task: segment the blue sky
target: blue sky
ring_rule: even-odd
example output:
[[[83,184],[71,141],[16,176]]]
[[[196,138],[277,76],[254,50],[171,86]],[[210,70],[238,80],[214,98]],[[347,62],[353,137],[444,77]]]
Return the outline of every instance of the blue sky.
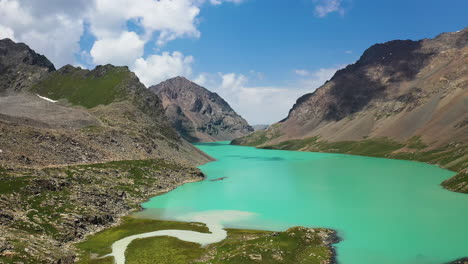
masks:
[[[412,39],[431,38],[440,33],[460,30],[468,25],[468,1],[464,0],[405,0],[382,1],[370,0],[160,0],[76,0],[72,4],[57,0],[0,0],[0,38],[9,37],[28,44],[37,51],[46,55],[59,67],[69,63],[92,69],[97,64],[109,63],[129,66],[147,86],[178,75],[182,75],[218,93],[251,123],[271,123],[284,118],[295,100],[304,93],[311,92],[332,76],[337,69],[357,60],[364,50],[373,44],[396,39]]]

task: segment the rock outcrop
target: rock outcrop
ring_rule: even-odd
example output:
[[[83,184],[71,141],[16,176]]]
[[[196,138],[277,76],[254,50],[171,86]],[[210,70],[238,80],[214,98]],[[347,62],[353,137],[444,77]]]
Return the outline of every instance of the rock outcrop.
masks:
[[[325,151],[413,159],[435,163],[456,171],[465,172],[468,164],[468,28],[458,32],[442,34],[433,39],[426,39],[418,41],[404,40],[397,40],[375,45],[366,50],[357,62],[339,71],[328,81],[314,92],[301,97],[291,109],[287,118],[263,131],[235,140],[234,144],[312,151]],[[363,146],[378,142],[384,142],[390,151],[380,154],[362,151]],[[361,147],[339,147],[340,142],[361,142]],[[468,181],[465,175],[465,182],[454,188],[468,193]]]
[[[28,88],[43,76],[50,72],[55,70],[54,65],[44,56],[38,54],[23,43],[16,43],[9,39],[2,39],[0,42],[0,94],[4,94],[8,92],[14,91],[18,92]]]
[[[253,128],[240,116],[218,95],[190,81],[183,77],[176,77],[149,88],[160,97],[164,106],[166,115],[169,119],[173,126],[184,138],[192,142],[204,142],[230,140],[246,135],[253,132]]]

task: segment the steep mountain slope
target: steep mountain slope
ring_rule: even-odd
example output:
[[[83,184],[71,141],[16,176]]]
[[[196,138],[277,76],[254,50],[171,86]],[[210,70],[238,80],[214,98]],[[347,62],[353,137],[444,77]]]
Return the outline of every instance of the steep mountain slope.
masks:
[[[55,69],[54,65],[45,57],[36,53],[23,43],[16,43],[9,39],[2,39],[0,42],[0,94],[4,94],[11,91],[20,91],[31,86],[36,81],[49,72],[54,71]]]
[[[173,129],[165,116],[161,101],[153,92],[149,91],[127,67],[99,66],[91,71],[73,67],[68,65],[56,71],[51,63],[44,57],[35,53],[24,44],[16,44],[9,40],[1,40],[0,48],[0,164],[0,263],[54,263],[73,263],[78,254],[72,244],[90,233],[94,233],[118,222],[119,218],[138,208],[138,204],[152,196],[168,191],[186,182],[202,180],[204,175],[194,166],[213,160],[185,140]]]
[[[0,165],[42,166],[61,165],[119,160],[134,160],[163,157],[175,161],[193,165],[205,162],[209,160],[195,148],[179,137],[165,117],[159,98],[143,86],[135,75],[125,67],[99,66],[91,71],[73,67],[68,65],[57,71],[52,72],[33,85],[30,91],[39,95],[59,102],[53,103],[27,93],[14,94],[0,99],[8,103],[0,105],[0,128],[4,135],[1,140],[3,151],[0,160]],[[27,151],[35,147],[35,152]]]
[[[183,137],[192,142],[203,142],[229,140],[246,135],[254,129],[240,116],[219,96],[196,84],[182,77],[176,77],[149,88],[158,95],[161,99],[165,108],[165,112],[172,124],[179,132]]]
[[[468,160],[467,148],[468,136],[468,28],[458,32],[441,34],[434,39],[426,39],[418,41],[404,40],[397,40],[375,45],[366,50],[357,62],[337,72],[331,79],[313,93],[307,94],[298,99],[286,119],[270,127],[267,131],[263,131],[235,140],[234,144],[250,145],[264,147],[310,151],[326,151],[419,160],[439,164],[450,169],[461,172],[457,177],[466,179],[452,183],[448,188],[468,193],[468,182],[466,175]]]

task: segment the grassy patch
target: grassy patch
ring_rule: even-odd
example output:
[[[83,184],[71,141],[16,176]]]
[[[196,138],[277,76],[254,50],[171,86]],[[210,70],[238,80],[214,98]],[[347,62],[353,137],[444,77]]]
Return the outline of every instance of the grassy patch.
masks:
[[[461,172],[459,173],[453,177],[442,182],[442,186],[450,190],[463,193],[468,193],[468,174],[465,172]]]
[[[90,262],[92,254],[101,256],[106,254],[111,253],[111,246],[114,242],[131,235],[167,229],[172,229],[191,230],[201,232],[208,232],[207,227],[201,224],[166,221],[162,221],[147,219],[141,219],[130,217],[126,217],[121,225],[103,231],[94,235],[84,242],[77,244],[77,247],[80,251],[82,258],[79,263],[101,263],[99,262]]]
[[[400,143],[387,138],[378,138],[366,139],[359,141],[348,141],[336,142],[320,141],[318,137],[285,141],[278,144],[265,146],[263,148],[271,149],[294,150],[339,153],[367,156],[419,161],[439,165],[444,168],[461,173],[452,179],[445,181],[442,185],[446,188],[453,191],[468,193],[468,178],[464,172],[468,166],[468,160],[467,147],[463,145],[453,144],[445,147],[426,151],[421,151],[428,146],[424,144],[419,136],[415,136],[404,143]],[[403,148],[414,149],[416,151],[410,151],[396,152]]]
[[[265,148],[295,150],[318,151],[336,153],[342,153],[366,156],[386,157],[394,151],[399,149],[405,145],[398,143],[386,138],[372,139],[368,139],[361,141],[349,141],[335,142],[319,141],[318,136],[306,139],[285,141],[275,145],[266,146]]]
[[[277,263],[293,264],[302,263],[316,264],[327,263],[331,260],[332,254],[329,248],[323,242],[317,233],[325,230],[312,232],[308,229],[300,227],[296,227],[283,232],[255,231],[257,230],[241,230],[229,229],[227,239],[219,243],[208,246],[208,251],[211,251],[209,260],[195,261],[195,263],[202,263],[206,264],[211,263],[239,264],[248,263],[266,263],[264,264]]]
[[[74,68],[74,69],[59,71],[53,73],[47,78],[33,87],[32,90],[43,96],[56,100],[63,99],[67,99],[70,103],[83,106],[87,108],[91,108],[100,105],[105,105],[125,99],[126,94],[122,83],[128,76],[128,72],[118,68],[113,68],[108,70],[101,76],[98,74],[92,74],[88,71]]]
[[[283,232],[278,232],[251,230],[231,229],[227,230],[228,235],[226,239],[220,242],[203,247],[196,243],[185,242],[172,237],[156,237],[134,240],[128,247],[126,253],[126,263],[135,264],[144,264],[159,263],[163,264],[210,263],[242,264],[247,263],[263,263],[268,264],[277,263],[296,264],[305,263],[314,264],[329,263],[332,257],[332,251],[322,238],[331,234],[331,230],[321,229],[312,230],[307,228],[295,227]],[[122,238],[135,234],[165,229],[175,229],[192,230],[202,232],[207,232],[206,227],[191,223],[161,221],[129,218],[125,218],[124,223],[120,226],[99,233],[77,246],[84,255],[78,263],[112,263],[112,258],[98,259],[95,256],[111,253],[110,247],[112,243]]]
[[[262,131],[258,131],[249,135],[245,136],[246,137],[241,138],[242,142],[245,143],[246,146],[258,146],[263,144],[267,142],[268,141],[267,132],[266,130]],[[235,139],[232,144],[237,144],[235,143],[239,140],[237,139]]]
[[[98,133],[104,130],[105,129],[101,126],[95,125],[90,125],[92,126],[88,126],[81,128],[82,133],[83,132],[90,133]]]
[[[199,244],[187,242],[171,237],[156,237],[152,238],[140,239],[132,242],[126,252],[126,264],[151,264],[155,263],[162,264],[185,264],[190,263],[194,260],[201,257],[205,252],[206,249],[203,249]]]
[[[0,171],[0,194],[5,194],[14,193],[19,191],[23,188],[28,185],[30,178],[28,177],[11,177],[6,175],[8,174],[4,173],[3,175]]]
[[[418,150],[426,148],[427,146],[428,145],[424,144],[420,136],[414,136],[407,141],[406,146],[407,147],[413,149],[418,149]]]
[[[278,124],[274,124],[266,130],[257,131],[248,135],[244,137],[233,140],[231,144],[236,145],[254,146],[258,146],[262,145],[266,143],[270,140],[280,137],[282,134],[279,129],[280,126]]]

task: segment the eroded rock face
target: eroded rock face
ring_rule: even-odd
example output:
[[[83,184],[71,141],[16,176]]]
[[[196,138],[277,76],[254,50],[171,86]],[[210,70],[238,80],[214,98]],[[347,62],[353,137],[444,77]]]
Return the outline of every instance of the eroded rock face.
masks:
[[[38,54],[23,43],[16,43],[9,39],[2,39],[0,42],[0,94],[5,94],[3,93],[14,91],[18,92],[28,88],[47,73],[55,70],[54,66],[45,56]]]
[[[442,34],[433,39],[426,39],[418,41],[404,40],[397,40],[375,45],[366,50],[358,61],[340,70],[328,81],[314,92],[301,97],[291,109],[287,118],[267,129],[266,140],[260,141],[262,145],[273,145],[287,140],[317,137],[323,140],[335,142],[342,141],[356,141],[365,139],[386,137],[399,142],[403,142],[418,135],[429,149],[443,147],[453,142],[467,143],[468,137],[466,122],[468,118],[468,79],[468,28],[458,32]],[[241,144],[250,142],[248,138],[238,140]]]
[[[229,140],[246,135],[253,132],[253,128],[240,116],[218,95],[182,77],[176,77],[149,88],[160,97],[164,106],[166,115],[169,119],[176,130],[186,139],[192,142],[204,142],[225,140]]]

